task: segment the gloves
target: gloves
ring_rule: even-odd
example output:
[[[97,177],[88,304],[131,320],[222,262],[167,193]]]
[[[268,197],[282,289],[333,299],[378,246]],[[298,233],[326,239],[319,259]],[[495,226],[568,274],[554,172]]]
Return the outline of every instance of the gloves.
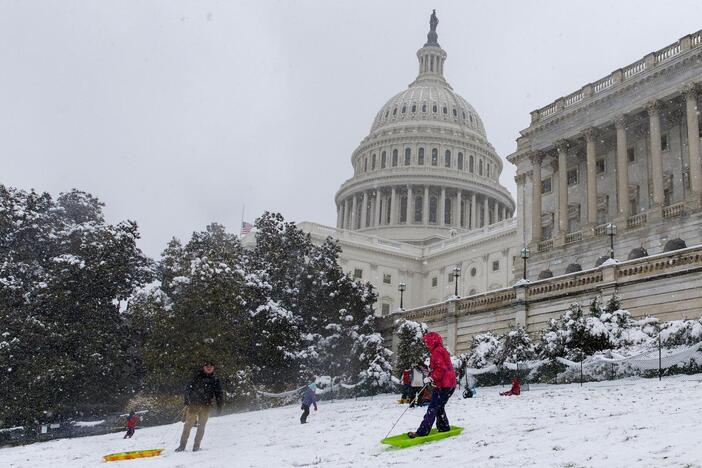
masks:
[[[428,376],[423,379],[423,383],[429,385],[427,384],[432,384],[434,383],[434,379],[433,381],[432,377]]]
[[[317,407],[315,405],[314,411],[317,411]]]

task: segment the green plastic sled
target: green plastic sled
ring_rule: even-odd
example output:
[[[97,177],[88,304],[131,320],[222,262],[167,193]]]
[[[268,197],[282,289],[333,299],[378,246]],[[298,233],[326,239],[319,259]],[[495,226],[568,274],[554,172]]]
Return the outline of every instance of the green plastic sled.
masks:
[[[451,426],[451,430],[444,432],[438,432],[435,428],[431,430],[430,434],[424,437],[420,436],[410,439],[406,433],[389,437],[381,440],[381,443],[401,448],[404,448],[424,443],[438,440],[458,435],[463,431],[463,427],[455,426]]]

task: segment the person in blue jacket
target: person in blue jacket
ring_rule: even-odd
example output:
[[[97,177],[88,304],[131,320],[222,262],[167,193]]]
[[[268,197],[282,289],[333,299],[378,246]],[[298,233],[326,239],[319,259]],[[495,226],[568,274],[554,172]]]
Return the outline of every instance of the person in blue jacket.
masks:
[[[300,418],[301,425],[307,423],[307,418],[309,414],[310,406],[313,405],[316,412],[317,410],[317,400],[315,391],[316,389],[316,384],[311,382],[304,391],[302,397],[302,401],[301,408],[303,412]]]

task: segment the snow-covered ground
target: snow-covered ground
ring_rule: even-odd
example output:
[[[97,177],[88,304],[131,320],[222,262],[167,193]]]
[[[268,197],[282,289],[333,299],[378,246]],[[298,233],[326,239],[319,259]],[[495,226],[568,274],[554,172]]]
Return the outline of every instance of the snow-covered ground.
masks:
[[[407,406],[395,404],[397,396],[388,396],[320,403],[319,412],[312,411],[308,425],[299,425],[300,407],[294,406],[213,418],[208,424],[201,452],[174,453],[182,424],[137,430],[134,439],[124,441],[121,434],[62,440],[0,450],[0,466],[21,467],[68,466],[72,468],[105,466],[100,456],[114,452],[161,447],[168,449],[157,458],[114,462],[116,467],[256,467],[317,466],[340,467],[427,466],[456,467],[552,466],[563,467],[600,466],[614,467],[650,466],[702,466],[702,447],[699,442],[702,419],[702,375],[666,378],[661,382],[651,379],[634,379],[578,385],[535,386],[518,397],[498,397],[501,387],[481,388],[476,398],[464,399],[456,393],[448,403],[447,412],[452,423],[467,428],[460,436],[407,449],[389,449],[378,443]],[[392,433],[415,430],[424,412],[424,408],[408,410]]]

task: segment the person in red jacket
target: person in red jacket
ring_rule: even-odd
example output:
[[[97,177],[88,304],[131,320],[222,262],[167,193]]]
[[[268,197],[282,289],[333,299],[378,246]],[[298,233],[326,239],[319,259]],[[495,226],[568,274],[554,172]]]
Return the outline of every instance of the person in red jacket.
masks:
[[[425,335],[423,339],[430,353],[430,376],[425,379],[425,383],[433,385],[432,397],[423,420],[416,432],[409,432],[408,437],[413,438],[419,436],[425,436],[429,434],[435,421],[438,432],[445,432],[451,430],[445,410],[445,405],[453,393],[457,384],[455,371],[448,352],[443,346],[442,339],[438,333],[430,332]]]
[[[411,369],[405,369],[402,374],[402,392],[401,401],[402,403],[409,402],[409,397],[411,390]]]
[[[123,439],[130,438],[134,435],[136,426],[139,420],[139,417],[132,411],[129,415],[127,421],[127,431]]]
[[[512,382],[512,386],[510,390],[506,392],[501,392],[500,395],[503,396],[511,396],[515,395],[516,396],[520,395],[520,383],[518,379],[517,378],[513,378]]]

